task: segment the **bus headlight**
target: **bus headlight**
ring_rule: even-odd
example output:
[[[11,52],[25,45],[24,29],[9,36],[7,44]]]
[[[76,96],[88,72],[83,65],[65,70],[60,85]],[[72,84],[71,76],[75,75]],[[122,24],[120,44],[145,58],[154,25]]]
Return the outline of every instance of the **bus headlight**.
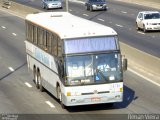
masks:
[[[123,92],[123,88],[120,88],[120,92]]]
[[[71,96],[71,92],[67,92],[67,96]]]

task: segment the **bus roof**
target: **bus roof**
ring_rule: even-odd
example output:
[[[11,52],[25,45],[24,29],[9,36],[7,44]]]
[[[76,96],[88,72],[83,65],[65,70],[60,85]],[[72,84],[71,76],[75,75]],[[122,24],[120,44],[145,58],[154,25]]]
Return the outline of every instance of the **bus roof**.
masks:
[[[38,25],[50,31],[54,32],[60,36],[62,38],[60,39],[75,38],[87,37],[100,36],[110,36],[117,35],[116,31],[115,31],[111,28],[85,19],[78,17],[67,12],[44,12],[40,13],[30,14],[26,16],[26,20]]]

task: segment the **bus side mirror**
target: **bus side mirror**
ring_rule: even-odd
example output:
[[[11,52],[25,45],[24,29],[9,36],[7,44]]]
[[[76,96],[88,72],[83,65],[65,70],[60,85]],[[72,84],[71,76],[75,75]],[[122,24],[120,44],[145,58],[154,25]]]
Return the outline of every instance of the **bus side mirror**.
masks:
[[[127,69],[128,62],[126,58],[124,58],[123,61],[123,71],[126,71]]]
[[[60,61],[59,59],[59,73],[62,79],[64,76],[64,66],[61,59]]]

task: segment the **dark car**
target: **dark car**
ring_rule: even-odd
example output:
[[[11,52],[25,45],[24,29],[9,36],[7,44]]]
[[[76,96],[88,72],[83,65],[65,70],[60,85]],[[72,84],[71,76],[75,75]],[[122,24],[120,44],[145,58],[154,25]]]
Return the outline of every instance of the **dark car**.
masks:
[[[88,0],[85,4],[86,10],[91,10],[89,11],[98,10],[107,10],[107,4],[106,0]]]

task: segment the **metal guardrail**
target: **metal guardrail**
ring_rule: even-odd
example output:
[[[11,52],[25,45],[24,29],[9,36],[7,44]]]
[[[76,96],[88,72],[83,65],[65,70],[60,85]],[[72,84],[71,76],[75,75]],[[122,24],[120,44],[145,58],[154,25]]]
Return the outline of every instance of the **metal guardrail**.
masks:
[[[10,0],[3,0],[3,4],[2,7],[9,9],[10,8],[12,3],[11,2]]]

